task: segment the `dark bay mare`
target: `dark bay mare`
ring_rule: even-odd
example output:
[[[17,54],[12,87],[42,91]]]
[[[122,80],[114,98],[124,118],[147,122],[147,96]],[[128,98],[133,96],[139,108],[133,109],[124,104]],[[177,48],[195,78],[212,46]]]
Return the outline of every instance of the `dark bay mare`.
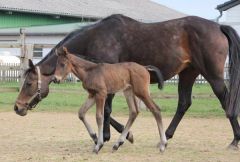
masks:
[[[179,79],[178,91],[179,95],[177,111],[166,132],[167,139],[171,139],[179,123],[191,104],[191,99],[192,87],[197,76],[201,74],[208,81],[226,113],[233,130],[234,138],[230,146],[237,149],[240,138],[240,128],[237,118],[240,108],[240,103],[238,97],[240,92],[239,88],[240,84],[240,73],[239,69],[240,63],[240,39],[235,30],[229,26],[221,25],[211,21],[197,17],[188,17],[157,23],[142,23],[122,15],[112,15],[102,20],[97,23],[75,31],[71,33],[63,40],[40,62],[35,67],[30,63],[30,67],[26,73],[26,79],[15,104],[14,108],[17,114],[22,115],[26,115],[28,110],[35,106],[41,99],[47,96],[48,92],[48,86],[51,82],[55,70],[57,58],[55,54],[55,50],[61,50],[64,45],[73,53],[80,53],[86,59],[90,59],[91,61],[112,63],[132,61],[144,65],[152,65],[158,67],[161,71],[165,80],[169,79],[178,73]],[[104,115],[104,141],[109,140],[110,134],[109,123],[121,133],[123,130],[123,126],[110,117],[112,100],[114,95],[108,95],[105,106]],[[229,88],[226,87],[223,76],[224,72],[224,66],[227,56],[229,56],[230,70],[230,75]],[[151,74],[151,82],[154,83],[157,81],[155,76]]]

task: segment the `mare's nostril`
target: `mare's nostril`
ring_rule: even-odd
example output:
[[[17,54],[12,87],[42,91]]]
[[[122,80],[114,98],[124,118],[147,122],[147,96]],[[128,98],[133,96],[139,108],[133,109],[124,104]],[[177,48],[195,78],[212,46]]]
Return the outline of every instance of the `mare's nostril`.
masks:
[[[16,104],[14,107],[15,112],[16,111],[18,111],[18,106]]]

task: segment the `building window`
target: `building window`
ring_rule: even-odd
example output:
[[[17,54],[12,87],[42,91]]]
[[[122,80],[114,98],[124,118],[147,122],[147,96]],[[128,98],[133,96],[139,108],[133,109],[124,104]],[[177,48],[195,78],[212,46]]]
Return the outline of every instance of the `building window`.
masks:
[[[42,48],[38,48],[34,47],[33,52],[33,57],[38,58],[42,58],[43,56],[43,49]]]

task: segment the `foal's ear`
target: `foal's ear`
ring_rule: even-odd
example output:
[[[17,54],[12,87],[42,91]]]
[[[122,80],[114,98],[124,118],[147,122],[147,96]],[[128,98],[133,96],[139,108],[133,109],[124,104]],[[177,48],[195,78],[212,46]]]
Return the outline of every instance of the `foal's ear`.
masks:
[[[58,57],[59,56],[57,48],[55,49],[55,53]]]
[[[27,60],[29,61],[29,68],[31,69],[35,69],[35,67],[31,59]]]
[[[64,56],[65,54],[65,56],[69,54],[69,52],[67,48],[68,47],[63,46]]]

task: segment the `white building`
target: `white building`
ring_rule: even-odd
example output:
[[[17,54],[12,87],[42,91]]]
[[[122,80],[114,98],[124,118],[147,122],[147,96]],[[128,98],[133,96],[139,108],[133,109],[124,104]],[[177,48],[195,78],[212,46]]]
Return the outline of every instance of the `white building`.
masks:
[[[0,14],[3,18],[3,25],[0,21],[0,54],[7,51],[16,56],[20,56],[20,49],[1,48],[1,43],[5,43],[12,44],[20,42],[19,32],[21,27],[25,29],[26,37],[26,44],[57,44],[61,40],[71,31],[87,24],[103,18],[112,14],[123,14],[143,22],[157,22],[187,16],[184,14],[149,0],[76,0],[24,0],[16,2],[16,0],[0,0]],[[37,48],[33,47],[33,59],[35,63],[42,59],[48,53],[51,48]]]
[[[228,1],[223,4],[221,4],[217,6],[217,10],[219,10],[221,16],[219,20],[220,23],[222,24],[226,24],[231,26],[235,29],[236,29],[239,35],[240,35],[240,0],[232,0]]]

